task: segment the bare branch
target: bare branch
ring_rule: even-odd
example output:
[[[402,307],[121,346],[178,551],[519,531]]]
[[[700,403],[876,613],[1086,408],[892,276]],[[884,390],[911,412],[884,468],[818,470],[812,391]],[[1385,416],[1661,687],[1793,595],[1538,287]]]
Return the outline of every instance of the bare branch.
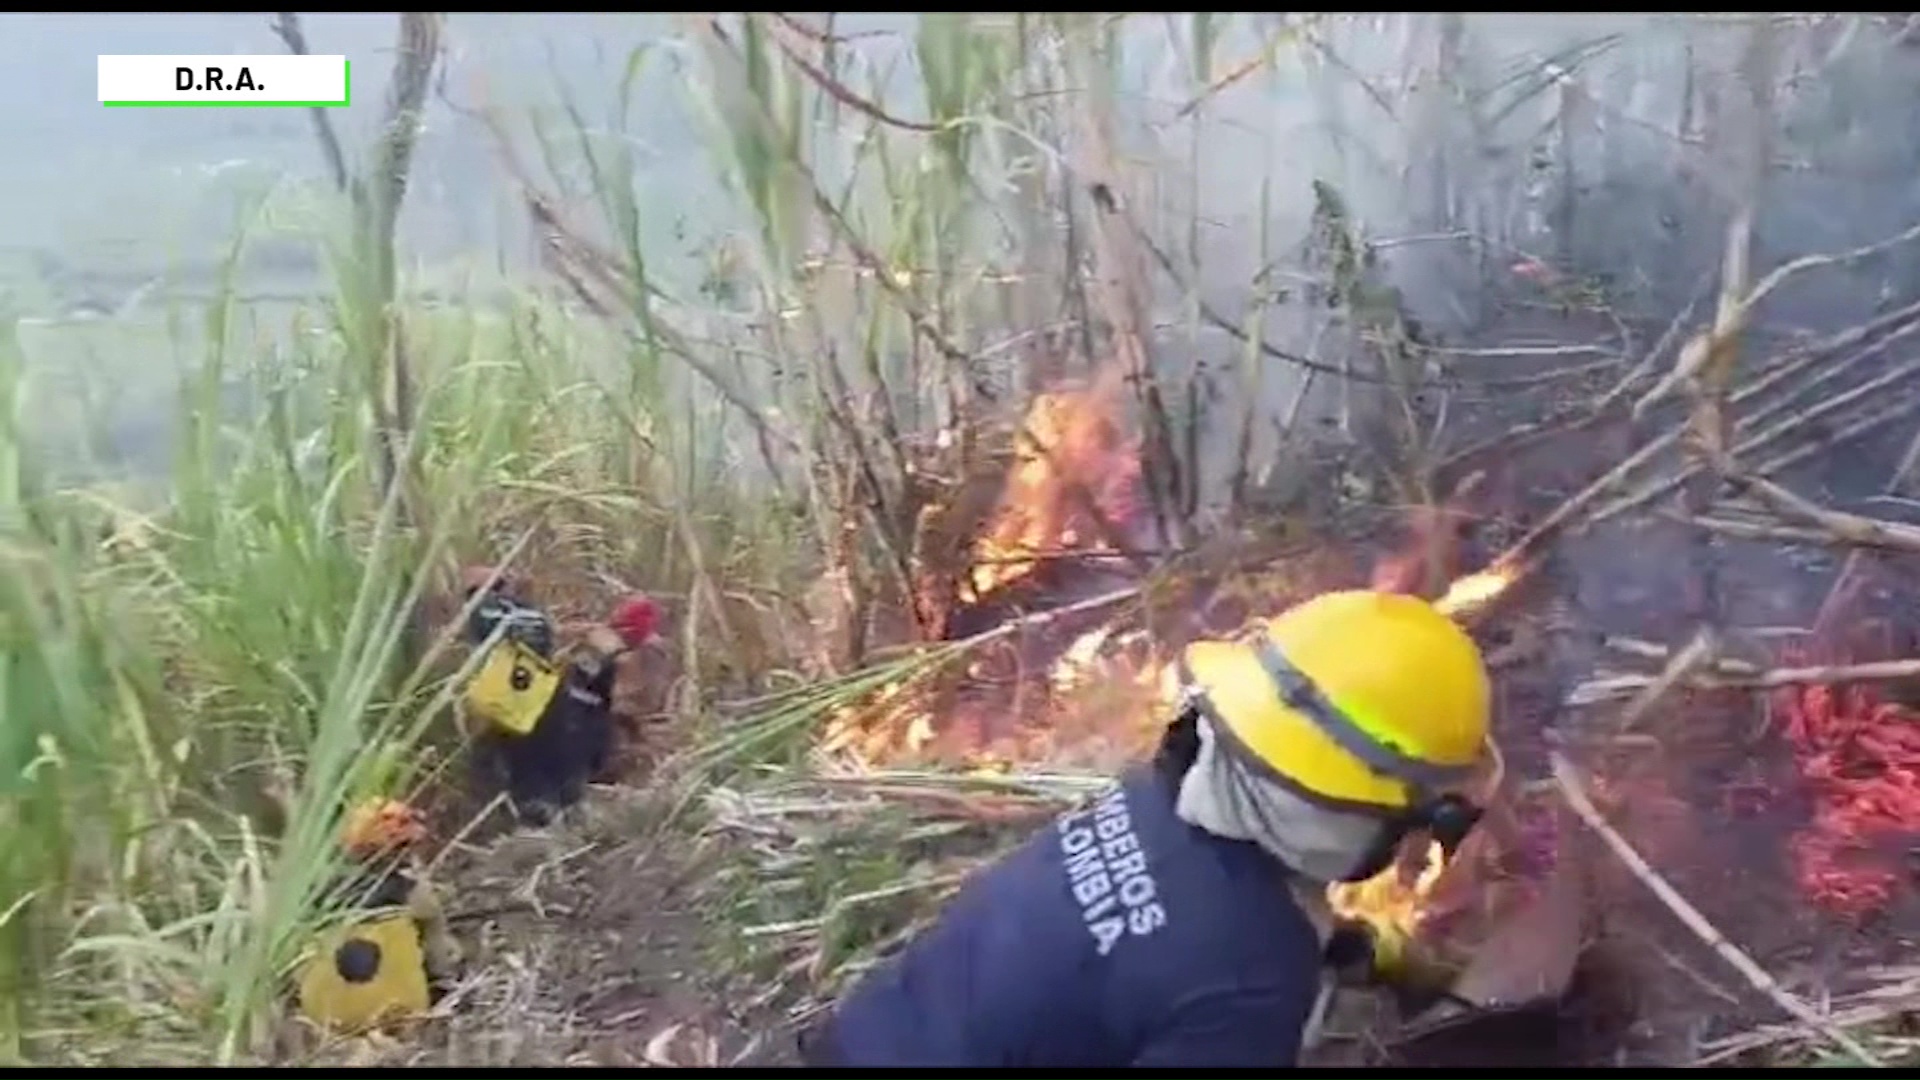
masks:
[[[323,107],[307,110],[336,190],[344,193],[349,189],[350,177],[341,142],[328,110]],[[286,45],[288,52],[294,55],[309,55],[310,51],[298,13],[278,12],[269,26]]]

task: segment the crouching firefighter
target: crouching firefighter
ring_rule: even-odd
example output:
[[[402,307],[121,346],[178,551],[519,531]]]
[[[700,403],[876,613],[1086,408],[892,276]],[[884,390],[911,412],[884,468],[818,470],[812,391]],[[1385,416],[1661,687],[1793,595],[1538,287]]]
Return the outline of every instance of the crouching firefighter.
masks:
[[[342,832],[349,868],[332,893],[333,906],[349,911],[348,917],[322,933],[299,969],[297,991],[300,1013],[323,1027],[351,1034],[426,1013],[459,962],[458,949],[448,934],[441,906],[415,863],[415,854],[428,835],[424,818],[410,805],[392,800],[374,799],[353,808]]]
[[[636,594],[617,605],[605,625],[594,627],[581,645],[558,658],[554,624],[545,613],[514,598],[497,583],[478,599],[466,629],[470,643],[488,650],[462,695],[466,713],[479,721],[482,758],[503,769],[516,813],[538,824],[579,800],[588,782],[606,767],[613,736],[612,697],[620,655],[653,639],[659,611],[653,600]],[[494,576],[490,570],[479,568],[467,571],[468,600]]]
[[[1419,598],[1350,590],[1316,597],[1234,639],[1196,642],[1180,657],[1181,703],[1154,762],[1131,771],[1091,804],[1069,813],[968,883],[936,923],[855,986],[801,1041],[806,1062],[817,1067],[1284,1067],[1293,1066],[1337,936],[1323,897],[1327,883],[1369,879],[1392,863],[1403,838],[1418,832],[1455,848],[1475,824],[1480,811],[1457,792],[1478,764],[1488,727],[1489,685],[1479,651],[1464,631]]]

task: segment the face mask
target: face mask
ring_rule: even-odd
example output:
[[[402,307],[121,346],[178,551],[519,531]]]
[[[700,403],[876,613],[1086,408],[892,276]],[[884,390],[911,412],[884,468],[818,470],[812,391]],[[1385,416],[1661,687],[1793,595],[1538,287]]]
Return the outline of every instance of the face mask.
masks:
[[[1216,835],[1253,841],[1301,876],[1325,882],[1342,880],[1354,870],[1357,859],[1373,853],[1386,822],[1379,816],[1335,809],[1316,803],[1261,776],[1223,750],[1213,731],[1204,725],[1200,728],[1200,749],[1180,785],[1175,812],[1184,820]]]
[[[1376,840],[1369,845],[1354,869],[1337,880],[1344,882],[1354,882],[1365,881],[1383,872],[1391,866],[1399,853],[1400,846],[1409,831],[1402,822],[1381,822]]]

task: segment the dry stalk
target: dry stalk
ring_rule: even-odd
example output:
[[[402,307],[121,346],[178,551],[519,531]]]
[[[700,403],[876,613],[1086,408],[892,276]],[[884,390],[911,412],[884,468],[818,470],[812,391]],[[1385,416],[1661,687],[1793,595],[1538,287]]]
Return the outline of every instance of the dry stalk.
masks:
[[[905,130],[923,133],[933,133],[943,130],[942,125],[906,119],[892,115],[870,99],[858,94],[824,70],[806,59],[787,39],[788,34],[804,37],[823,47],[832,47],[833,39],[825,39],[786,14],[774,12],[769,36],[781,53],[824,92],[837,101],[879,123]]]
[[[371,166],[364,177],[350,174],[338,135],[324,109],[311,110],[316,136],[336,187],[350,195],[354,212],[356,255],[372,272],[375,292],[368,300],[379,307],[376,342],[381,367],[373,373],[373,405],[380,415],[380,447],[383,490],[403,481],[399,449],[413,426],[414,382],[399,316],[393,308],[397,290],[395,230],[408,183],[424,100],[440,55],[444,17],[439,13],[402,13],[393,74]],[[309,47],[297,13],[281,12],[270,25],[292,54],[305,55]],[[409,498],[401,504],[417,520],[416,500]]]
[[[887,785],[881,782],[860,782],[861,789],[876,798],[896,805],[916,807],[932,815],[997,825],[1028,823],[1046,819],[1059,813],[1066,800],[986,792],[968,792]]]
[[[1911,415],[1920,405],[1920,396],[1897,402],[1889,407],[1857,418],[1831,431],[1814,430],[1815,437],[1752,468],[1747,474],[1754,476],[1771,476],[1787,469],[1815,455],[1868,434],[1881,427]]]
[[[1695,673],[1685,678],[1685,684],[1700,689],[1737,689],[1764,690],[1799,684],[1825,685],[1898,680],[1920,677],[1920,658],[1842,664],[1775,668],[1753,673]],[[1660,676],[1621,674],[1587,681],[1575,687],[1568,696],[1570,702],[1589,704],[1643,689],[1653,684]]]
[[[347,193],[349,189],[350,176],[341,142],[332,122],[330,111],[324,108],[313,108],[308,111],[331,178],[337,191]],[[290,54],[304,56],[311,53],[299,15],[293,12],[277,13],[269,26],[282,41]]]
[[[1590,406],[1595,416],[1607,413],[1655,371],[1662,357],[1679,342],[1685,327],[1691,322],[1695,311],[1711,286],[1712,278],[1710,272],[1702,274],[1699,284],[1642,359]]]
[[[1615,732],[1622,735],[1634,732],[1644,718],[1674,690],[1703,668],[1713,666],[1718,651],[1717,636],[1709,625],[1702,624],[1685,646],[1671,654],[1662,671],[1647,682],[1632,701],[1621,711]]]
[[[440,53],[444,16],[440,13],[407,12],[401,15],[399,42],[383,120],[369,175],[356,186],[361,241],[374,264],[378,303],[382,306],[382,348],[387,367],[385,383],[390,380],[392,399],[385,449],[391,483],[400,483],[403,475],[395,443],[406,439],[414,423],[414,383],[403,322],[393,303],[397,292],[396,225],[410,177],[412,160],[420,131],[423,106]]]
[[[1600,641],[1604,648],[1629,655],[1664,662],[1671,657],[1672,651],[1665,646],[1646,640],[1620,635],[1608,635]],[[1760,669],[1743,661],[1727,657],[1720,657],[1711,666],[1714,670],[1740,674],[1750,674]]]
[[[396,231],[421,125],[422,107],[442,51],[443,13],[402,12],[394,66],[371,163],[364,175],[350,174],[338,135],[325,109],[308,110],[335,188],[349,195],[353,213],[353,256],[360,264],[360,274],[371,274],[372,294],[360,298],[358,323],[351,331],[372,361],[367,375],[368,401],[376,420],[375,447],[381,497],[396,497],[397,521],[412,528],[423,524],[425,513],[411,470],[416,390],[402,315],[398,309]],[[279,12],[270,25],[292,54],[305,55],[309,47],[297,12]],[[410,619],[402,649],[409,656],[422,652],[427,635],[423,612],[416,610]]]
[[[1255,54],[1233,65],[1223,74],[1202,88],[1200,92],[1180,107],[1175,114],[1175,120],[1185,119],[1197,111],[1210,99],[1244,79],[1269,67],[1281,49],[1301,36],[1304,27],[1287,24],[1269,38]],[[1305,25],[1309,26],[1320,15],[1311,15]]]
[[[833,229],[836,239],[845,245],[856,261],[890,297],[908,319],[911,327],[945,358],[964,367],[970,366],[974,356],[951,339],[940,325],[897,279],[884,260],[865,243],[820,183],[816,174],[795,148],[789,147],[784,160],[805,182],[816,209]],[[741,58],[739,47],[716,19],[707,19],[704,27],[737,58]]]
[[[943,357],[966,371],[976,357],[953,343],[887,270],[879,256],[866,246],[836,206],[831,203],[806,162],[791,154],[788,163],[805,179],[818,211],[828,221],[854,257],[890,295],[916,329]],[[1145,339],[1138,319],[1122,317],[1140,310],[1139,296],[1129,296],[1105,305],[1124,359],[1121,366],[1142,389],[1149,412],[1148,434],[1161,453],[1148,455],[1150,463],[1167,459],[1165,434],[1170,426],[1145,366]],[[910,131],[935,132],[939,126],[906,121],[881,113],[804,59],[776,32],[772,36],[783,53],[827,94],[875,118]],[[1082,483],[1070,483],[1067,495],[1087,514],[1106,543],[1142,569],[1141,558],[1130,549],[1121,530],[1109,520]],[[903,546],[890,536],[884,537],[903,578],[911,578]],[[877,499],[884,491],[863,452],[861,466]],[[1050,460],[1055,451],[1025,428],[1021,435]],[[1161,510],[1162,492],[1160,484],[1148,483],[1164,531],[1168,516]],[[849,419],[829,405],[831,411],[859,447]],[[708,22],[713,35],[731,47],[731,40],[716,22]],[[796,30],[784,16],[777,16],[778,24]],[[890,429],[894,427],[890,414],[885,418]]]
[[[1835,578],[1834,582],[1816,614],[1814,622],[1815,640],[1819,639],[1833,623],[1841,617],[1856,588],[1855,583],[1862,568],[1863,550],[1851,551]],[[1885,486],[1884,493],[1888,495],[1898,494],[1907,477],[1920,459],[1920,432],[1916,432],[1893,475]]]
[[[1824,507],[1762,477],[1744,475],[1727,467],[1727,475],[1735,487],[1753,494],[1781,516],[1810,524],[1824,530],[1832,540],[1845,544],[1920,553],[1920,527],[1877,519]]]
[[[1726,938],[1703,914],[1681,895],[1598,811],[1573,765],[1557,752],[1549,753],[1554,780],[1571,808],[1608,846],[1623,864],[1691,931],[1759,991],[1789,1015],[1822,1035],[1866,1066],[1882,1067],[1878,1057],[1856,1038],[1794,996],[1741,949]]]
[[[845,405],[856,396],[831,349],[819,365],[831,386],[818,388],[817,399],[846,444],[857,476],[851,497],[839,500],[838,511],[850,521],[865,515],[877,540],[888,557],[888,567],[903,598],[914,594],[914,574],[910,559],[912,514],[903,510],[898,500],[906,498],[905,478],[908,474],[906,458],[890,413],[882,417],[882,426],[892,437],[879,440],[893,449],[894,477],[901,482],[890,486],[882,478],[861,425]],[[884,380],[876,380],[883,400],[887,395]],[[864,489],[865,498],[860,498],[858,489]]]
[[[1494,457],[1508,458],[1562,436],[1588,430],[1612,418],[1619,403],[1650,376],[1677,341],[1711,283],[1711,277],[1703,274],[1702,282],[1643,357],[1596,400],[1557,410],[1540,419],[1530,421],[1456,451],[1441,460],[1436,467],[1436,476],[1442,483],[1446,476],[1478,468]]]
[[[504,169],[519,188],[531,221],[540,234],[543,266],[562,280],[584,305],[605,319],[622,312],[641,323],[646,335],[663,343],[667,352],[681,360],[754,429],[759,450],[777,484],[789,473],[779,465],[784,454],[801,454],[802,448],[795,436],[775,426],[730,377],[688,345],[682,334],[662,317],[645,282],[634,282],[634,270],[620,257],[594,244],[558,211],[521,160],[514,141],[491,106],[468,107],[442,95],[442,101],[453,112],[486,126]]]
[[[1714,517],[1687,517],[1674,512],[1661,515],[1673,521],[1704,529],[1711,532],[1739,539],[1770,541],[1792,544],[1826,545],[1834,543],[1835,537],[1826,530],[1793,527]]]
[[[1844,252],[1803,256],[1777,268],[1760,281],[1745,297],[1737,300],[1728,315],[1743,324],[1758,303],[1794,275],[1817,268],[1843,264],[1872,256],[1920,238],[1920,225],[1914,225],[1892,238]],[[1715,348],[1719,333],[1717,328],[1712,332],[1695,339],[1682,355],[1695,357],[1692,365],[1677,365],[1674,373],[1651,390],[1635,404],[1635,415],[1643,414],[1675,391],[1698,366],[1704,363]]]
[[[1779,442],[1791,435],[1818,430],[1834,414],[1903,383],[1920,371],[1920,356],[1848,391],[1827,398],[1735,444],[1730,453],[1736,459]],[[1597,507],[1587,520],[1597,523],[1653,502],[1675,491],[1700,472],[1701,464],[1692,461],[1677,473]],[[1630,459],[1635,470],[1656,454],[1674,445],[1681,433],[1676,429],[1652,441]],[[1734,426],[1735,433],[1775,411],[1786,411],[1782,408],[1763,409]],[[1841,438],[1856,435],[1866,429],[1847,428],[1815,443],[1815,449]],[[1618,467],[1609,473],[1609,486],[1632,470]],[[1920,332],[1919,320],[1899,334]],[[1733,394],[1730,401],[1737,405],[1745,394]]]
[[[1910,969],[1895,969],[1881,985],[1833,1002],[1830,1012],[1833,1024],[1849,1030],[1897,1019],[1911,1013],[1913,1000],[1920,995],[1920,978]],[[1707,1067],[1760,1049],[1806,1041],[1810,1036],[1803,1026],[1773,1024],[1711,1042],[1701,1048],[1706,1052],[1692,1064]]]
[[[1793,350],[1729,397],[1730,404],[1740,405],[1768,393],[1805,372],[1815,370],[1814,377],[1789,390],[1784,397],[1736,423],[1736,430],[1745,430],[1761,420],[1781,412],[1799,396],[1858,362],[1879,354],[1893,342],[1920,331],[1920,300],[1879,317],[1836,333],[1816,343]],[[1495,456],[1508,456],[1562,435],[1587,430],[1613,419],[1614,409],[1666,351],[1657,347],[1630,373],[1597,401],[1568,409],[1558,415],[1519,426],[1503,434],[1457,452],[1441,463],[1443,473],[1463,470]],[[1674,428],[1655,438],[1661,450],[1671,446],[1679,439],[1682,429]],[[1881,334],[1886,335],[1840,363],[1827,362]],[[1661,339],[1669,348],[1682,322],[1677,319]]]
[[[1155,243],[1138,224],[1129,220],[1129,224],[1142,246],[1182,294],[1194,297],[1195,308],[1203,321],[1232,337],[1236,342],[1258,349],[1262,355],[1285,362],[1306,372],[1330,375],[1352,383],[1389,385],[1393,376],[1360,370],[1286,350],[1252,334],[1198,297],[1196,289],[1188,283],[1169,253]],[[1511,390],[1544,385],[1618,364],[1615,358],[1598,365],[1586,364],[1523,375],[1464,378],[1456,375],[1427,375],[1413,385],[1419,387],[1492,390]]]
[[[953,643],[958,649],[967,650],[1020,633],[1042,629],[1062,619],[1112,606],[1137,597],[1146,589],[1146,583],[1140,583],[1098,595],[1060,607],[1018,616],[980,633]]]
[[[1109,345],[1118,352],[1117,365],[1132,385],[1143,415],[1145,488],[1152,503],[1161,546],[1185,545],[1189,520],[1181,512],[1186,503],[1173,436],[1173,423],[1153,364],[1149,341],[1150,319],[1147,313],[1151,293],[1145,263],[1140,253],[1139,235],[1123,212],[1125,198],[1111,136],[1112,121],[1108,104],[1098,92],[1084,95],[1085,106],[1080,112],[1079,164],[1076,171],[1085,181],[1092,210],[1090,234],[1093,262],[1091,298],[1107,326]]]
[[[1690,455],[1700,467],[1683,488],[1682,509],[1694,517],[1708,512],[1725,478],[1726,448],[1731,429],[1728,400],[1739,364],[1740,344],[1759,291],[1750,287],[1754,218],[1768,171],[1773,119],[1774,37],[1771,25],[1763,21],[1751,29],[1740,71],[1748,85],[1744,182],[1739,202],[1728,225],[1715,318],[1706,335],[1682,350],[1666,385],[1687,384],[1694,398],[1689,418]],[[1701,630],[1693,643],[1709,650],[1720,615],[1721,559],[1709,533],[1695,528],[1686,533],[1698,582],[1692,598]],[[1698,663],[1706,654],[1691,647],[1675,657],[1660,685],[1662,695],[1680,674],[1683,659]],[[1657,387],[1633,408],[1633,419],[1641,419],[1661,388]],[[1645,708],[1630,711],[1630,720],[1637,720]],[[1647,694],[1636,705],[1651,704]]]

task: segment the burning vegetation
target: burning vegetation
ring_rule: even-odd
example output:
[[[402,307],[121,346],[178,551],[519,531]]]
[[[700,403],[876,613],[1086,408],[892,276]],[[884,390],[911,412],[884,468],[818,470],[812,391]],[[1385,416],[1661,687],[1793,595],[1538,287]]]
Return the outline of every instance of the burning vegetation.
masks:
[[[1007,608],[1004,638],[979,651],[956,679],[893,684],[831,723],[822,745],[867,767],[928,760],[993,772],[1035,765],[1113,768],[1149,753],[1172,715],[1178,688],[1172,664],[1178,648],[1196,635],[1233,632],[1252,619],[1272,616],[1319,591],[1354,585],[1367,571],[1350,560],[1328,559],[1325,551],[1291,551],[1252,576],[1191,586],[1180,613],[1154,632],[1114,613],[1093,590],[1126,572],[1128,539],[1148,533],[1139,440],[1127,434],[1117,380],[1108,378],[1086,386],[1065,386],[1037,395],[1013,438],[1014,450],[995,509],[980,528],[951,605],[950,610],[980,609],[1018,595],[1018,604]],[[1455,578],[1466,514],[1450,508],[1414,517],[1408,542],[1369,573],[1374,588],[1419,593],[1436,572],[1446,590],[1436,605],[1467,618],[1502,596],[1521,576],[1512,566],[1497,566]],[[1447,869],[1438,844],[1364,882],[1330,888],[1327,898],[1336,914],[1412,936],[1420,932],[1428,900]]]
[[[1118,382],[1108,378],[1089,387],[1054,390],[1036,395],[1015,437],[1014,455],[996,513],[973,545],[971,563],[960,586],[960,602],[973,604],[1030,574],[1043,559],[1101,560],[1121,556],[1127,544],[1126,530],[1139,520],[1141,471],[1137,439],[1126,434],[1116,410]]]
[[[1170,718],[1177,690],[1172,659],[1194,637],[1228,634],[1323,591],[1357,585],[1430,597],[1437,608],[1471,626],[1504,619],[1521,584],[1541,575],[1562,532],[1620,512],[1637,496],[1604,500],[1653,454],[1635,455],[1578,489],[1478,569],[1469,564],[1468,537],[1485,518],[1475,473],[1444,504],[1407,511],[1401,540],[1375,560],[1359,556],[1369,546],[1353,537],[1282,543],[1223,565],[1184,561],[1177,573],[1151,572],[1133,545],[1153,533],[1139,438],[1131,433],[1116,379],[1038,394],[1016,431],[992,512],[976,523],[961,566],[946,576],[950,591],[915,602],[960,616],[944,623],[968,660],[954,672],[890,685],[832,720],[822,746],[864,772],[917,763],[996,773],[1080,768],[1108,772],[1149,753]],[[1490,811],[1480,831],[1449,860],[1437,844],[1410,845],[1393,866],[1371,880],[1328,888],[1330,909],[1453,957],[1500,953],[1522,968],[1545,952],[1572,956],[1586,939],[1584,918],[1526,914],[1577,893],[1582,909],[1604,906],[1599,880],[1646,895],[1642,883],[1676,912],[1658,861],[1696,864],[1716,853],[1681,841],[1702,833],[1701,781],[1752,766],[1716,764],[1694,749],[1655,759],[1608,735],[1583,752],[1595,770],[1581,803],[1619,816],[1620,827],[1581,815],[1636,855],[1616,877],[1561,881],[1566,818],[1537,796],[1554,781],[1527,783],[1500,768],[1507,759],[1540,762],[1546,746],[1592,741],[1587,722],[1561,727],[1563,704],[1541,694],[1542,666],[1512,640],[1489,653],[1501,687],[1494,774],[1478,794]],[[1782,724],[1767,739],[1795,764],[1785,787],[1803,792],[1811,805],[1784,833],[1757,828],[1792,888],[1819,909],[1852,920],[1885,910],[1908,890],[1907,851],[1920,820],[1920,717],[1867,684],[1836,686],[1798,679],[1764,684]],[[1711,710],[1707,697],[1673,690],[1717,679],[1704,646],[1664,653],[1668,669],[1653,677],[1631,676],[1630,722]],[[1555,945],[1504,943],[1505,923],[1572,937]],[[1760,973],[1747,979],[1796,1016],[1806,1008]],[[1723,781],[1704,795],[1713,806],[1738,802],[1744,781]],[[1707,686],[1715,697],[1757,705],[1762,697],[1737,688]],[[1710,941],[1704,917],[1689,906],[1682,922]],[[1520,986],[1526,978],[1484,972],[1473,977]],[[1582,683],[1566,701],[1592,703],[1592,688]]]

